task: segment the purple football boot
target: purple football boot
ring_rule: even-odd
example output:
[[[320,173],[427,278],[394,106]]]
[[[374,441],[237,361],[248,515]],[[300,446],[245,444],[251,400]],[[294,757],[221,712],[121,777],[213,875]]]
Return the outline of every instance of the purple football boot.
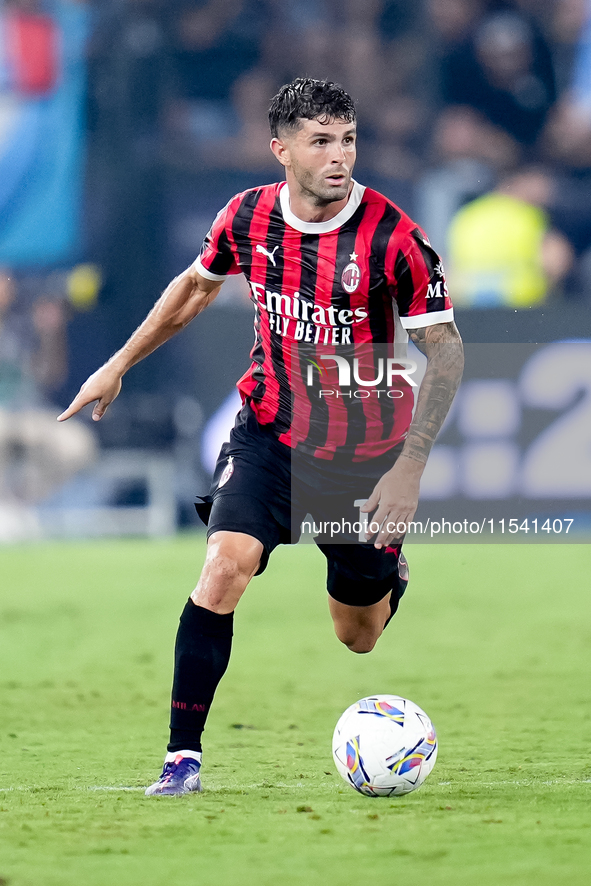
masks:
[[[193,757],[183,756],[182,752],[175,755],[173,759],[165,761],[162,772],[157,782],[148,787],[145,792],[145,796],[176,795],[181,795],[193,792],[202,792],[202,787],[200,778],[201,760]]]

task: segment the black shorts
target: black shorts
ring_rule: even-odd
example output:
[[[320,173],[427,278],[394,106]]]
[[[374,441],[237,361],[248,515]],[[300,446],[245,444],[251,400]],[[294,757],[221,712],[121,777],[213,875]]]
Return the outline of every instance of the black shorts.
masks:
[[[308,514],[309,528],[316,533],[314,540],[328,560],[327,586],[330,595],[339,602],[357,606],[371,605],[393,591],[400,597],[405,590],[398,582],[398,558],[402,542],[380,549],[359,540],[360,520],[359,502],[369,497],[376,483],[393,464],[400,452],[401,445],[376,459],[353,463],[349,459],[337,458],[331,461],[302,456],[278,440],[272,431],[259,424],[250,406],[246,404],[238,415],[228,443],[223,444],[215,469],[210,494],[198,500],[196,507],[201,518],[208,526],[208,537],[219,530],[240,532],[258,538],[264,549],[257,575],[264,571],[271,553],[278,544],[295,544],[300,536],[302,523]]]

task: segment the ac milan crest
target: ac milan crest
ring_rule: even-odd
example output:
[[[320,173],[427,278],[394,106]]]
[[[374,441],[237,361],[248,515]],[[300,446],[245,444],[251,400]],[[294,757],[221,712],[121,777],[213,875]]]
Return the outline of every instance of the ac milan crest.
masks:
[[[218,483],[218,488],[220,488],[226,484],[231,477],[234,471],[233,457],[229,456],[225,467],[221,475],[220,479]]]
[[[354,293],[357,289],[361,281],[361,270],[357,262],[353,260],[348,263],[344,269],[341,278],[342,285],[345,291],[350,294]]]

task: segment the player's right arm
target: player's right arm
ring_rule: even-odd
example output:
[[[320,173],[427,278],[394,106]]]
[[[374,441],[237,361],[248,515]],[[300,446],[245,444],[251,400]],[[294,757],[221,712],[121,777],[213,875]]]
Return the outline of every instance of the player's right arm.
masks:
[[[93,420],[98,421],[121,390],[122,377],[129,369],[181,330],[217,297],[222,284],[219,280],[215,281],[207,279],[192,265],[170,283],[146,318],[121,349],[114,354],[107,362],[88,378],[68,408],[58,417],[58,421],[66,420],[90,403],[96,402],[92,414]]]

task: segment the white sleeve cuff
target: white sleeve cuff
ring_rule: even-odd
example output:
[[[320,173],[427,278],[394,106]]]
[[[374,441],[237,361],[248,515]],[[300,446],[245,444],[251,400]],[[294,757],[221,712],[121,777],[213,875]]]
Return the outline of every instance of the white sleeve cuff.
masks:
[[[415,329],[452,321],[454,317],[454,312],[453,307],[443,311],[437,311],[404,317],[400,317],[401,326],[405,329]]]
[[[221,275],[215,274],[210,271],[206,268],[204,266],[198,257],[193,264],[194,269],[203,277],[208,280],[216,282],[220,282],[224,281],[227,277],[227,275]]]

